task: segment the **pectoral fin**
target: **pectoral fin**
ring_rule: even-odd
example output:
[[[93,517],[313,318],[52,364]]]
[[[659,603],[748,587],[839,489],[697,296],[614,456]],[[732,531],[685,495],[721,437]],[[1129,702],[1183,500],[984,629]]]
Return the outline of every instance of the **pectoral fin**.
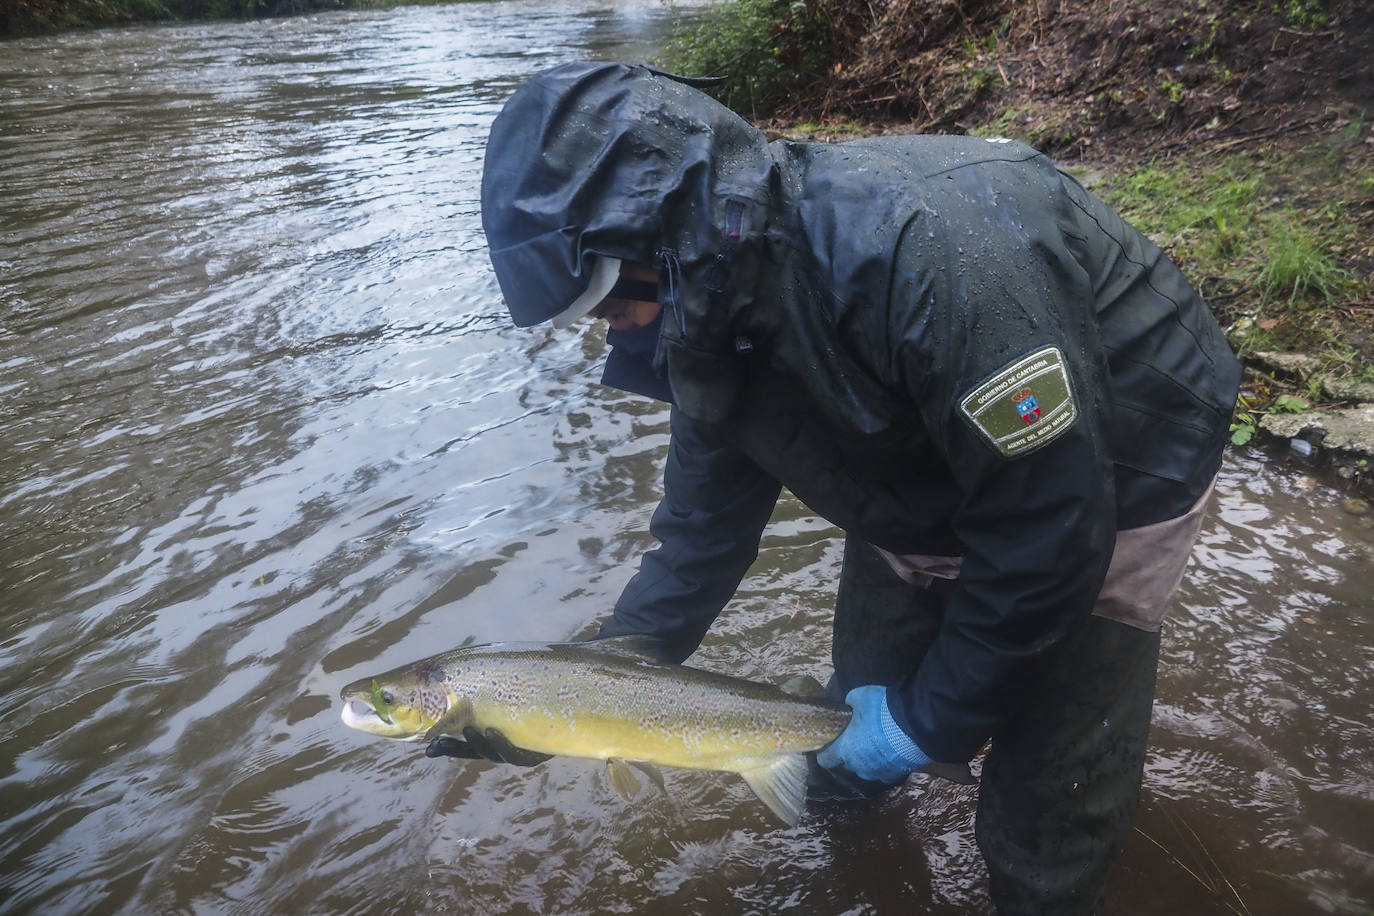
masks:
[[[464,727],[475,724],[475,714],[471,701],[464,698],[459,700],[451,706],[439,720],[425,733],[424,740],[431,741],[435,738],[445,735],[460,736]]]
[[[654,765],[644,761],[630,761],[631,765],[642,773],[662,792],[666,795],[667,791],[662,773]]]
[[[780,757],[768,764],[741,772],[748,785],[777,816],[790,826],[797,826],[805,806],[807,764],[805,756],[800,754]]]
[[[612,757],[606,761],[608,775],[613,788],[622,799],[629,801],[637,794],[639,787],[638,781],[624,759]]]

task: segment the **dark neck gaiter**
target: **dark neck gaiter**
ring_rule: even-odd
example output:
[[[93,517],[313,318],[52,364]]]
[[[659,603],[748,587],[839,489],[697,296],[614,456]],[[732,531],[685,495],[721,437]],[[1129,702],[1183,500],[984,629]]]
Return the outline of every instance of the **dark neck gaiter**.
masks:
[[[602,383],[616,388],[667,402],[674,403],[668,380],[655,369],[653,361],[661,328],[663,315],[661,310],[654,322],[642,328],[626,331],[608,330],[606,339],[611,348],[602,375]]]

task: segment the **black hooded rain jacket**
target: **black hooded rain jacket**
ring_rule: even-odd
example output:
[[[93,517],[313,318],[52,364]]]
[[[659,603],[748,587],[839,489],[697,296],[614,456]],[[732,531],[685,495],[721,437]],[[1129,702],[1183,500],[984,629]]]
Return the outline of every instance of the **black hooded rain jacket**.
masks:
[[[675,404],[663,499],[650,528],[662,544],[646,556],[602,633],[652,632],[668,639],[683,658],[693,650],[752,562],[781,485],[844,530],[892,553],[963,557],[940,634],[919,669],[889,694],[894,716],[934,760],[965,761],[990,737],[1027,681],[1035,661],[1087,618],[1105,574],[1117,531],[1181,515],[1199,498],[1218,469],[1240,369],[1205,304],[1158,249],[1039,153],[1014,141],[948,136],[889,137],[829,145],[774,142],[708,96],[651,70],[615,64],[569,64],[539,75],[516,92],[492,127],[485,165],[482,212],[496,274],[517,325],[546,321],[586,288],[593,254],[659,265],[664,316],[653,364],[669,381]]]

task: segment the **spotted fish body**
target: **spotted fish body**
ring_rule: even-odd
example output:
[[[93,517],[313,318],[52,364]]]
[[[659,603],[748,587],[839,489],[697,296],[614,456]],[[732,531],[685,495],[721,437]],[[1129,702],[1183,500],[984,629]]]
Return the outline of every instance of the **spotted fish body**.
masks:
[[[548,754],[741,773],[768,806],[787,822],[795,823],[804,804],[806,762],[803,754],[824,747],[842,731],[851,716],[847,707],[818,698],[796,696],[773,686],[654,660],[642,640],[631,637],[597,642],[552,644],[508,643],[458,649],[350,685],[343,690],[343,722],[356,729],[391,738],[413,739],[460,733],[464,725],[497,729],[516,747]]]

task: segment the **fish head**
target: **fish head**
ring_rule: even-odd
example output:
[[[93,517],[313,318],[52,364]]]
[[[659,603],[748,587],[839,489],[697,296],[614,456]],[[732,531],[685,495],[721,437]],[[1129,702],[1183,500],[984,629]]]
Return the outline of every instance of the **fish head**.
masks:
[[[377,736],[406,740],[419,740],[441,719],[449,707],[450,698],[439,673],[423,665],[410,665],[373,677],[360,679],[344,687],[340,694],[344,704],[341,713],[342,722],[349,727]]]

